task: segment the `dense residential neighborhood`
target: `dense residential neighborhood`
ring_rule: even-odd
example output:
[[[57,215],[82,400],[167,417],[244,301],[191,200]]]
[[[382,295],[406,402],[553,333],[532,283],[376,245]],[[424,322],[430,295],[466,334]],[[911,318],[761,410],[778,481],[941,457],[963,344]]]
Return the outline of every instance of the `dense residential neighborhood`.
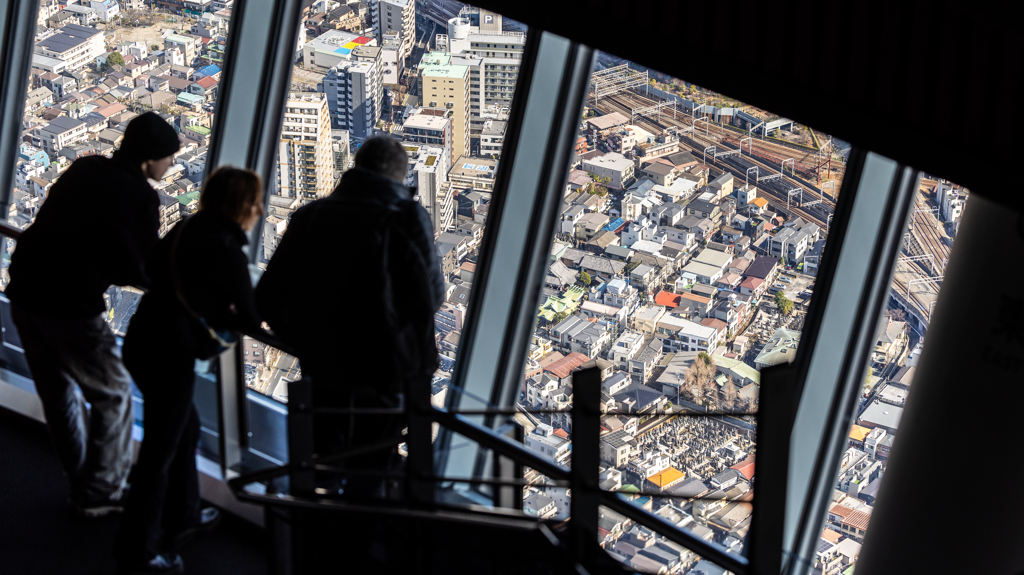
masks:
[[[549,256],[516,408],[526,447],[565,466],[572,462],[573,373],[590,366],[600,370],[601,488],[620,493],[672,524],[733,553],[744,554],[754,506],[757,419],[762,369],[795,361],[828,235],[830,213],[796,209],[755,171],[752,179],[714,158],[727,151],[698,143],[677,126],[654,131],[649,112],[610,111],[595,95],[584,109],[552,237],[541,237]],[[430,218],[447,299],[435,316],[435,339],[442,361],[431,385],[434,404],[444,405],[459,352],[501,162],[527,36],[524,26],[493,13],[452,1],[374,0],[351,2],[317,0],[306,10],[300,30],[267,208],[254,260],[265,269],[298,207],[331,194],[365,138],[385,133],[401,141],[410,158],[406,180]],[[233,0],[159,0],[150,8],[135,0],[42,1],[8,223],[22,230],[31,225],[54,182],[77,158],[116,151],[132,118],[153,110],[178,132],[181,148],[162,181],[150,181],[160,197],[160,234],[198,208],[233,15]],[[931,308],[899,270],[887,311],[882,318],[817,552],[816,574],[853,573],[910,388]],[[723,573],[717,566],[609,509],[601,509],[600,544],[609,554],[635,570],[653,573]],[[302,376],[298,359],[248,337],[241,341],[247,387],[284,403],[289,383]],[[709,105],[699,121],[696,99],[681,102],[693,135],[711,124],[752,138],[759,118],[796,138],[793,123]],[[524,512],[541,519],[567,518],[571,494],[529,469],[523,493]],[[940,181],[918,193],[921,205],[937,204],[925,217],[950,241],[967,197],[965,190]],[[122,335],[142,294],[136,288],[111,287],[106,294],[110,327]],[[602,53],[598,71],[637,66]],[[14,241],[5,239],[1,288]],[[818,200],[799,200],[802,209],[825,200],[825,184]],[[644,75],[644,93],[657,82]]]

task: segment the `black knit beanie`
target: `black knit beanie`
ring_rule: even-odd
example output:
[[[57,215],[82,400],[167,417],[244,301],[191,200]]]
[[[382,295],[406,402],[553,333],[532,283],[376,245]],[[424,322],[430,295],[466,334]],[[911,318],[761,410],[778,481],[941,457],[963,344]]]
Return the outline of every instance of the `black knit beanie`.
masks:
[[[147,112],[129,121],[118,154],[126,159],[139,162],[167,157],[172,155],[180,149],[180,143],[176,131],[167,122],[154,112]]]

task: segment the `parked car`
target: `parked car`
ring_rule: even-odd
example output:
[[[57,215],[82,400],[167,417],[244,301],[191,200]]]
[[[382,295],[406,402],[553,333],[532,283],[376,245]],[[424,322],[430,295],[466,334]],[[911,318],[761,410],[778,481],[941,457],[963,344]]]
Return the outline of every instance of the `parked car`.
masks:
[[[792,281],[792,279],[786,276],[782,276],[778,279],[782,282],[787,283],[791,283]]]

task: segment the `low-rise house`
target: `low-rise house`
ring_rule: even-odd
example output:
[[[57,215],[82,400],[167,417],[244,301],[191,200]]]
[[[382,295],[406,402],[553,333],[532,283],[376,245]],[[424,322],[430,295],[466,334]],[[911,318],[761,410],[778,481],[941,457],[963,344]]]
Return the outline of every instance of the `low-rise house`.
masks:
[[[592,158],[583,160],[581,169],[600,178],[609,178],[608,187],[618,189],[624,189],[634,180],[634,163],[626,158],[621,154],[613,152]]]
[[[798,331],[779,327],[772,336],[766,343],[762,350],[755,359],[755,366],[758,370],[775,365],[792,362],[795,357],[800,338],[800,332]]]

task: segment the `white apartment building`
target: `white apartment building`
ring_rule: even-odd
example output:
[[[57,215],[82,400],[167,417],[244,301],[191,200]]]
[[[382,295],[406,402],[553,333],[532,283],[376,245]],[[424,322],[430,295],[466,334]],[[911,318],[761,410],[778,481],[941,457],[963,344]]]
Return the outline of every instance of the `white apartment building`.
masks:
[[[116,0],[90,0],[88,3],[82,2],[83,5],[86,5],[94,11],[99,20],[105,22],[109,22],[120,14],[120,6]]]
[[[88,134],[87,130],[88,126],[86,122],[68,117],[57,117],[47,125],[35,128],[33,138],[39,141],[34,143],[48,153],[51,157],[55,155],[66,146],[86,141]]]
[[[43,56],[66,61],[66,70],[71,71],[79,69],[92,63],[95,58],[105,52],[102,31],[96,29],[75,24],[68,24],[57,33],[37,43],[34,52]]]
[[[523,32],[502,32],[502,16],[481,9],[466,7],[461,11],[459,16],[448,21],[448,34],[437,36],[435,43],[438,51],[447,51],[456,57],[452,63],[469,65],[471,69],[470,79],[471,85],[470,97],[471,129],[474,135],[480,134],[483,128],[483,112],[490,105],[510,106],[520,68],[526,37]]]
[[[403,60],[410,56],[415,38],[415,2],[411,0],[372,0],[369,4],[372,11],[372,18],[374,33],[377,38],[384,38],[388,32],[398,32],[402,47],[399,57]]]
[[[443,168],[444,149],[438,147],[402,142],[409,156],[409,170],[405,181],[405,185],[417,187],[417,199],[426,210],[430,218],[435,234],[448,230],[452,223],[454,215],[454,189],[446,177],[447,173]]]
[[[45,27],[49,18],[61,10],[61,5],[59,0],[41,0],[39,3],[39,7],[37,19],[37,25]]]
[[[198,37],[189,35],[173,34],[168,34],[164,39],[164,46],[165,52],[175,48],[180,51],[183,56],[184,65],[191,65],[198,54],[199,47],[201,42]]]
[[[952,184],[940,181],[935,188],[935,195],[939,208],[939,219],[944,222],[951,223],[956,222],[960,219],[966,200],[966,195],[962,195],[960,190],[954,190]]]
[[[277,171],[278,195],[306,200],[318,199],[329,195],[334,185],[334,158],[332,148],[331,126],[328,111],[327,96],[319,93],[290,93],[286,102],[281,137],[279,142]]]
[[[431,108],[417,108],[408,115],[403,124],[403,140],[442,148],[444,152],[443,163],[446,175],[451,168],[455,159],[453,150],[454,142],[453,124],[452,120],[453,114],[450,110]]]
[[[553,429],[550,425],[541,423],[533,431],[525,436],[524,441],[526,447],[554,460],[559,463],[563,463],[568,460],[570,454],[571,444],[570,440],[555,434]]]
[[[627,316],[632,315],[639,302],[639,291],[634,287],[628,284],[623,279],[613,279],[608,283],[603,296],[603,303],[611,306],[618,307],[624,310]]]
[[[507,127],[507,121],[487,120],[484,123],[480,140],[480,155],[487,157],[500,158]]]
[[[622,370],[626,370],[628,362],[639,354],[644,349],[644,336],[637,332],[626,330],[614,343],[610,351],[613,360]]]
[[[282,217],[275,215],[268,215],[263,228],[263,240],[264,258],[270,260],[279,245],[287,229],[288,220]]]
[[[332,147],[335,175],[335,186],[340,178],[342,173],[348,170],[351,159],[351,155],[349,133],[345,130],[331,129]]]
[[[609,177],[608,187],[619,189],[625,189],[634,179],[634,163],[619,153],[612,152],[607,154],[582,161],[582,169],[587,172],[599,177]]]
[[[382,83],[386,85],[398,85],[404,69],[405,58],[403,54],[404,45],[403,41],[398,32],[388,32],[384,34],[381,44],[381,59]]]
[[[146,59],[148,56],[148,49],[145,42],[135,41],[137,42],[123,42],[117,46],[117,51],[124,56],[132,56],[141,59]]]
[[[69,13],[76,14],[78,23],[83,26],[87,26],[93,22],[97,21],[98,17],[95,11],[88,7],[88,5],[76,4],[70,4],[65,7],[64,12]]]
[[[380,60],[381,56],[381,48],[374,46],[362,46],[351,50],[351,58],[341,60],[328,71],[319,87],[321,92],[326,93],[332,128],[347,130],[352,138],[362,140],[372,136],[377,123],[380,119],[383,88]]]
[[[672,314],[667,314],[659,320],[656,332],[659,336],[664,337],[662,350],[666,353],[676,353],[682,351],[697,351],[712,352],[717,348],[721,334],[715,328],[699,324]]]

